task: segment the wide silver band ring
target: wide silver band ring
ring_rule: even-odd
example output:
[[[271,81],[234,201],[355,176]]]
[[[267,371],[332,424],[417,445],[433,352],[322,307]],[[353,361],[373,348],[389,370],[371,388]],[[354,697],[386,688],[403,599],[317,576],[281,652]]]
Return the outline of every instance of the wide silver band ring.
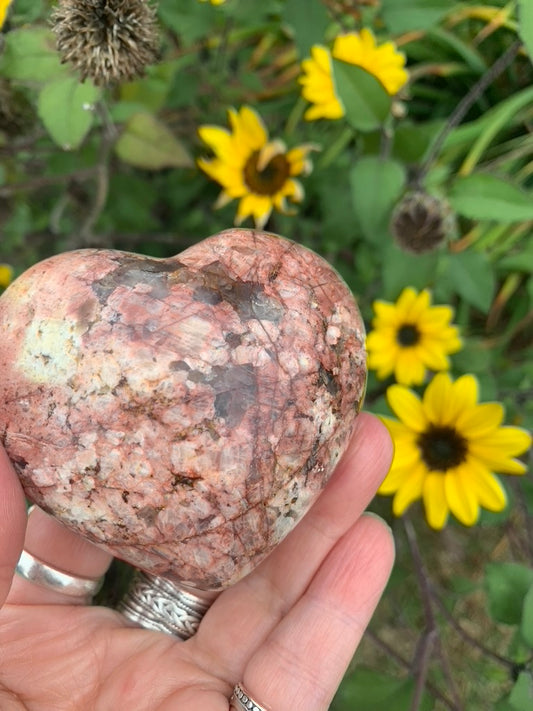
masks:
[[[233,693],[230,699],[230,711],[270,711],[267,707],[261,705],[253,699],[240,682],[234,688]]]
[[[203,617],[213,601],[204,599],[163,578],[145,573],[141,571],[137,571],[129,589],[117,608],[125,617],[146,629],[165,632],[186,640],[195,634]]]
[[[74,598],[88,598],[94,596],[101,588],[104,580],[103,576],[96,579],[76,576],[62,570],[52,567],[34,556],[27,551],[23,550],[15,569],[16,574],[29,582]]]

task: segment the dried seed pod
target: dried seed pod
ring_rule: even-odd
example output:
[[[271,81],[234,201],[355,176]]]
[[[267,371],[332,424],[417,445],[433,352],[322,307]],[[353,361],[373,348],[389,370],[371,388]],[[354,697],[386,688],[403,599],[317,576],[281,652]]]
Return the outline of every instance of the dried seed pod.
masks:
[[[131,80],[144,74],[145,67],[158,59],[159,36],[155,9],[144,0],[61,0],[52,15],[52,29],[57,37],[57,47],[63,61],[72,64],[81,74],[82,81],[89,77],[96,85],[103,85]]]
[[[400,247],[406,251],[418,254],[429,252],[437,248],[441,244],[452,234],[454,226],[454,217],[449,207],[444,201],[421,190],[415,190],[406,194],[396,207],[393,213],[390,226],[392,234]]]

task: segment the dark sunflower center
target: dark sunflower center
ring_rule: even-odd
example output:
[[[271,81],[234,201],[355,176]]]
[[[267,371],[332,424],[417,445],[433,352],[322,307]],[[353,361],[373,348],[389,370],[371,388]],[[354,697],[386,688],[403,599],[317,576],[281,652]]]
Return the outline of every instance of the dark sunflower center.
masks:
[[[244,180],[251,192],[262,195],[274,195],[282,188],[290,174],[290,166],[284,154],[275,155],[261,170],[258,166],[259,151],[255,151],[248,159],[244,167]]]
[[[468,448],[466,440],[453,427],[441,426],[430,426],[425,432],[421,433],[417,441],[417,444],[422,454],[422,458],[428,469],[436,471],[445,471],[457,466],[465,461]]]
[[[397,341],[401,347],[415,346],[420,340],[420,333],[418,329],[415,325],[409,324],[403,324],[398,330],[396,335]]]

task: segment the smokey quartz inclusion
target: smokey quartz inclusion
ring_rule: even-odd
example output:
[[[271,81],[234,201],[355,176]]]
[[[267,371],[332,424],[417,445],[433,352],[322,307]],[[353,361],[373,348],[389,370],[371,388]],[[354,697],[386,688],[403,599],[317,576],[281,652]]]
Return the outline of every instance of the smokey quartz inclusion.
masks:
[[[294,242],[263,232],[233,228],[209,238],[171,259],[160,260],[113,250],[81,250],[58,255],[31,267],[0,298],[0,326],[7,337],[0,344],[0,430],[28,497],[84,537],[143,570],[204,589],[224,589],[251,571],[285,536],[303,516],[323,488],[347,444],[362,401],[366,378],[363,323],[350,289],[324,259]]]

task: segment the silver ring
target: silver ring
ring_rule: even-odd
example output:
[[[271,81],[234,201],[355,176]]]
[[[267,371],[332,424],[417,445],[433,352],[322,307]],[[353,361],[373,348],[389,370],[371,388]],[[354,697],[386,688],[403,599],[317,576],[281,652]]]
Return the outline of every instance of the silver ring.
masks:
[[[125,617],[146,629],[165,632],[186,640],[195,634],[203,617],[213,601],[204,599],[163,578],[145,573],[137,570],[131,586],[117,608]]]
[[[101,588],[104,580],[103,576],[96,579],[76,576],[51,566],[38,559],[27,551],[23,550],[14,572],[27,581],[45,588],[56,591],[73,598],[85,598],[94,596]]]
[[[259,704],[250,696],[241,683],[239,683],[234,688],[233,693],[230,699],[230,711],[269,711],[268,708]]]

